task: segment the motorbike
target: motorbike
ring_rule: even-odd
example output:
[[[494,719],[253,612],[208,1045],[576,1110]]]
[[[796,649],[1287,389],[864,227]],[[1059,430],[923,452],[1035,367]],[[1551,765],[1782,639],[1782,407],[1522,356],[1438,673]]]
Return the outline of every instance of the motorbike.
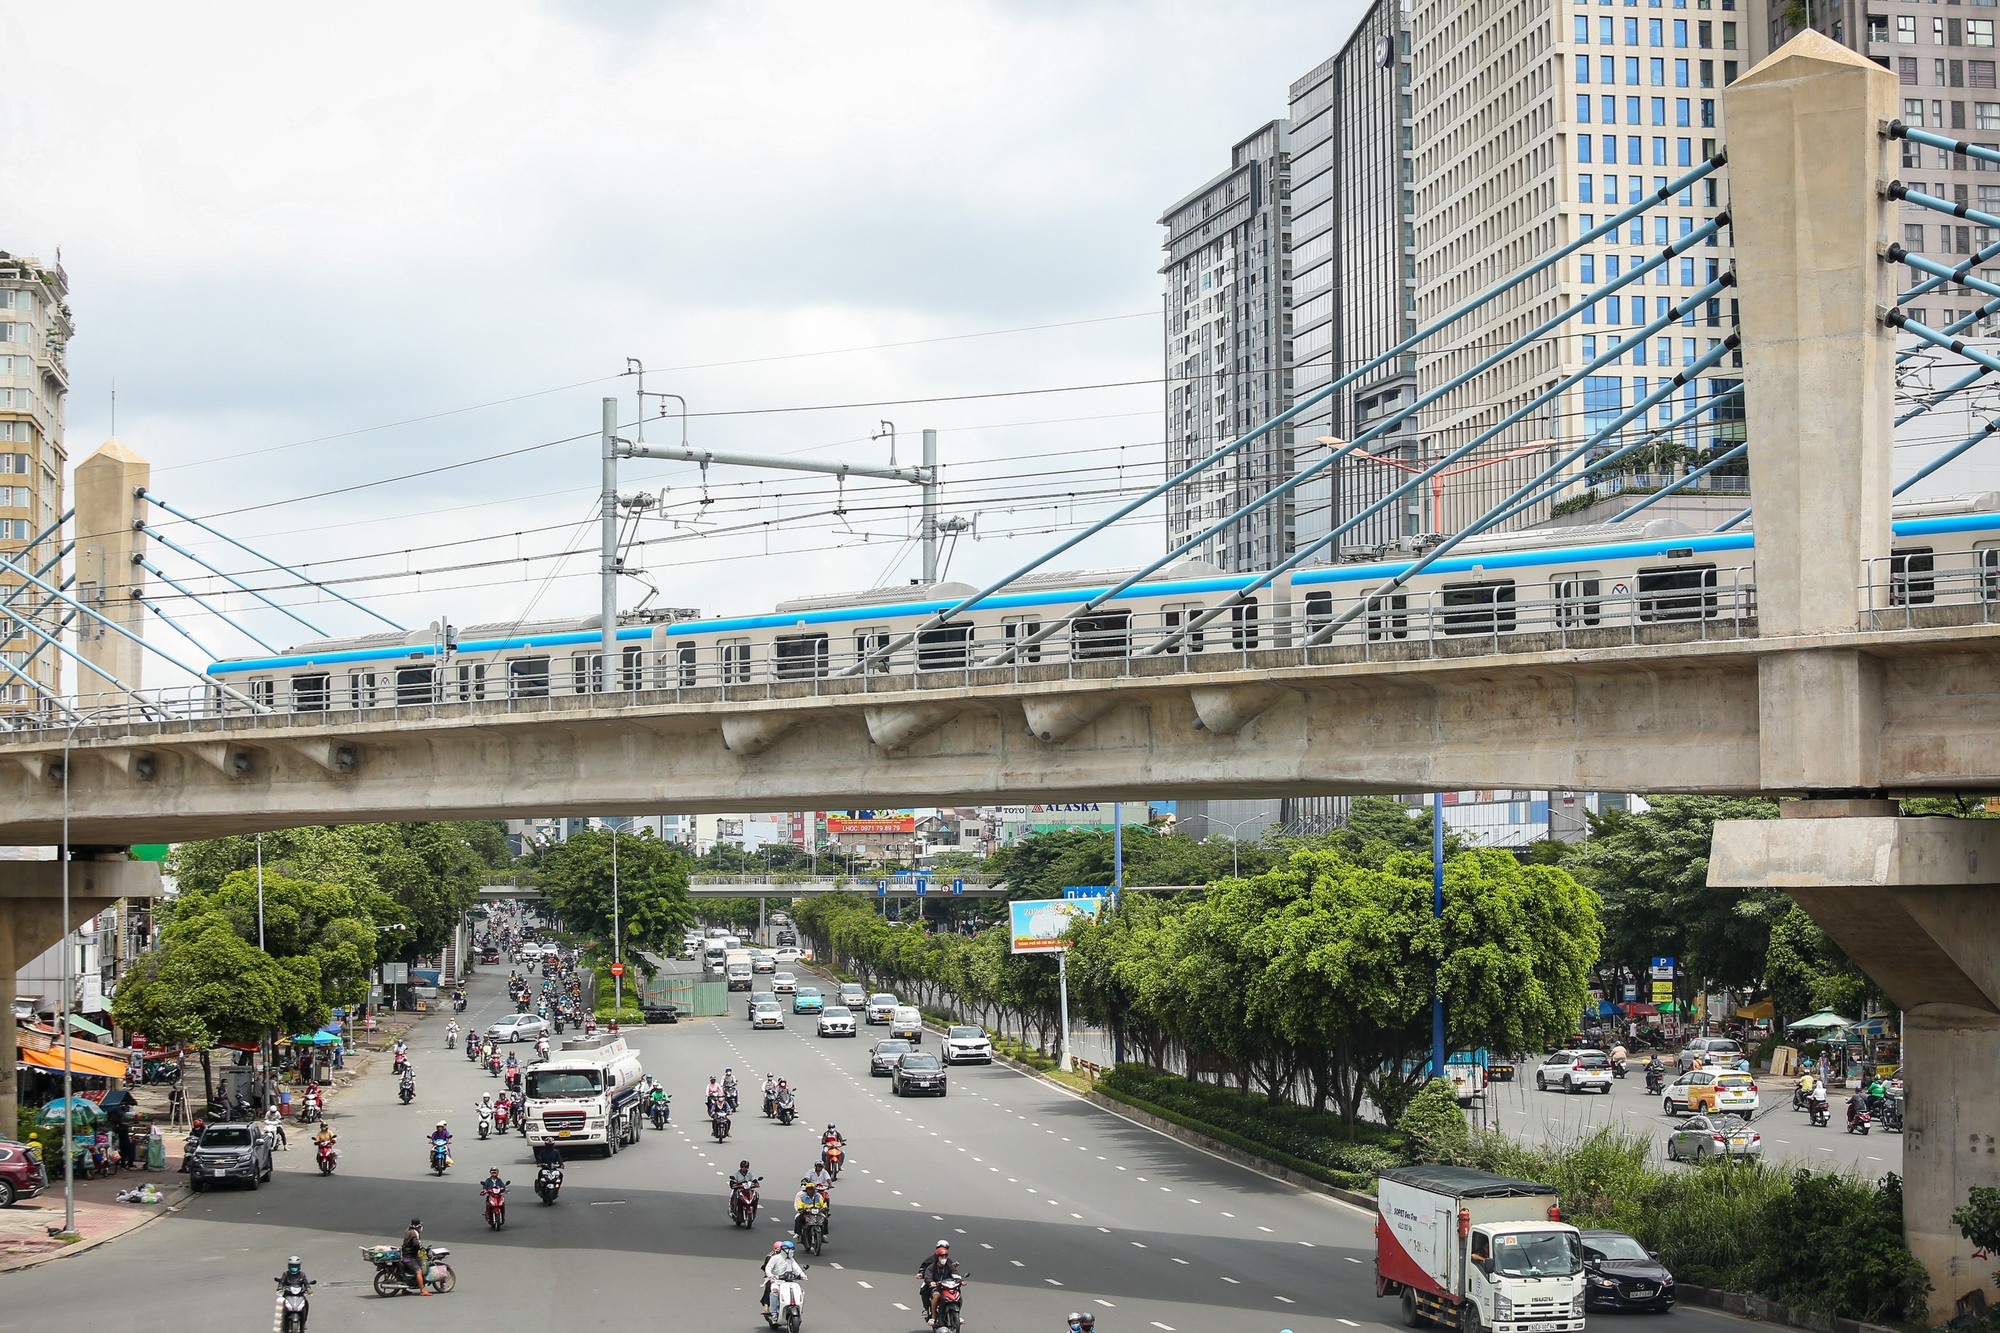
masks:
[[[738,1088],[734,1080],[730,1079],[725,1081],[723,1088],[724,1095],[731,1113],[735,1113],[739,1110],[740,1101]]]
[[[302,1333],[306,1327],[309,1310],[309,1290],[317,1281],[298,1275],[285,1275],[274,1279],[280,1288],[279,1302],[282,1313],[280,1325],[281,1333]]]
[[[788,1094],[780,1097],[777,1103],[776,1116],[779,1123],[787,1126],[794,1122],[796,1115],[796,1106]]]
[[[384,1297],[417,1293],[421,1289],[403,1270],[399,1246],[360,1246],[362,1254],[376,1268],[373,1285],[377,1294]],[[450,1252],[445,1246],[429,1247],[422,1273],[423,1285],[432,1292],[440,1294],[451,1291],[455,1285],[455,1273],[446,1261]]]
[[[1649,1065],[1646,1070],[1645,1083],[1645,1089],[1648,1096],[1660,1094],[1664,1087],[1664,1079],[1662,1071],[1655,1065]]]
[[[457,1034],[455,1030],[447,1030],[447,1049],[455,1049],[457,1045]]]
[[[534,1187],[537,1194],[545,1205],[555,1205],[563,1180],[563,1171],[561,1167],[550,1164],[542,1164],[537,1171]]]
[[[506,1072],[504,1086],[510,1091],[518,1092],[521,1087],[521,1068],[517,1065]]]
[[[464,1012],[467,1006],[467,998],[461,994],[454,997],[454,1011],[460,1013]]]
[[[812,1211],[807,1214],[800,1228],[801,1245],[810,1253],[816,1256],[822,1252],[826,1234],[826,1220],[823,1214],[817,1211]]]
[[[405,1105],[412,1103],[415,1098],[414,1080],[406,1078],[400,1085],[398,1094],[400,1102]]]
[[[1846,1121],[1847,1133],[1868,1135],[1872,1116],[1868,1111],[1859,1108],[1858,1104],[1850,1103]]]
[[[337,1166],[338,1151],[334,1144],[330,1142],[318,1145],[316,1156],[316,1164],[322,1175],[331,1175]]]
[[[394,1054],[392,1069],[392,1074],[400,1075],[406,1068],[408,1063],[406,1052],[399,1051]]]
[[[823,1149],[822,1161],[832,1179],[837,1181],[844,1162],[844,1149],[839,1143],[827,1144]]]
[[[659,1094],[649,1103],[649,1112],[653,1128],[657,1130],[665,1129],[670,1118],[670,1094]]]
[[[1611,1068],[1614,1078],[1623,1079],[1627,1076],[1628,1068],[1628,1061],[1622,1058],[1611,1060]]]
[[[500,1077],[504,1064],[503,1060],[496,1050],[489,1050],[486,1062],[490,1075],[496,1078]]]
[[[725,1114],[711,1116],[711,1128],[715,1141],[719,1143],[727,1140],[730,1132],[730,1118]]]
[[[767,1118],[774,1117],[776,1109],[776,1096],[774,1091],[767,1089],[763,1099],[763,1115]]]
[[[790,1333],[798,1333],[802,1323],[802,1284],[798,1280],[781,1279],[771,1281],[768,1306],[762,1311],[770,1329],[785,1328]]]
[[[483,1203],[483,1215],[489,1227],[497,1231],[505,1226],[505,1186],[488,1184],[481,1187]]]
[[[495,1127],[497,1131],[504,1134],[508,1128],[511,1115],[511,1103],[505,1100],[495,1102],[492,1113]]]
[[[479,1139],[484,1140],[489,1139],[493,1126],[494,1112],[483,1107],[479,1113],[478,1118],[477,1131]]]
[[[451,1164],[449,1141],[441,1140],[432,1140],[429,1164],[434,1173],[441,1176]]]
[[[1813,1101],[1808,1104],[1809,1124],[1814,1127],[1827,1127],[1830,1122],[1830,1111],[1829,1104],[1825,1102]]]
[[[316,1097],[308,1096],[303,1101],[301,1108],[299,1119],[302,1124],[309,1124],[318,1122],[323,1116],[321,1103]]]
[[[749,1183],[734,1187],[731,1192],[730,1205],[731,1220],[738,1227],[749,1228],[754,1226],[759,1205],[759,1178]]]
[[[227,1123],[236,1120],[250,1120],[258,1117],[255,1108],[247,1099],[230,1097],[226,1093],[208,1101],[206,1119],[210,1121]]]
[[[928,1316],[929,1326],[934,1333],[938,1330],[959,1330],[962,1326],[962,1288],[964,1279],[962,1275],[948,1277],[937,1283],[934,1298],[934,1313]]]
[[[480,1058],[480,1043],[477,1034],[469,1034],[464,1049],[467,1060],[475,1062]]]

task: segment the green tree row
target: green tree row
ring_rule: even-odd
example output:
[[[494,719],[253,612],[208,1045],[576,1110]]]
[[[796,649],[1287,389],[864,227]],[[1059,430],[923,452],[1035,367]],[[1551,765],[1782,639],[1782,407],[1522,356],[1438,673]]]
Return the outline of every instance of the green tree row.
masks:
[[[696,920],[688,890],[691,862],[681,846],[659,840],[650,830],[634,833],[592,829],[538,850],[529,861],[537,885],[547,893],[550,913],[564,930],[593,944],[610,959],[614,939],[623,945],[618,954],[629,965],[651,974],[644,952],[673,953],[683,932]],[[616,895],[613,891],[614,844],[616,853]]]

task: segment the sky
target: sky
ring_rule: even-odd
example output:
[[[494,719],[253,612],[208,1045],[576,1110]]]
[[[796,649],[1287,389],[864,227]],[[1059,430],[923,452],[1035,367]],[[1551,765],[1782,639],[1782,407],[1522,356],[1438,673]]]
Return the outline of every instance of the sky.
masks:
[[[1288,83],[1339,50],[1362,5],[1342,2],[705,3],[700,0],[526,0],[318,6],[0,3],[0,249],[63,260],[75,315],[67,437],[73,464],[114,430],[143,454],[160,498],[412,627],[594,613],[599,400],[615,395],[628,436],[641,416],[627,357],[644,363],[646,389],[684,398],[647,400],[646,441],[877,464],[916,462],[922,428],[938,429],[945,516],[973,524],[948,552],[952,580],[1000,576],[1161,477],[1160,214],[1227,166],[1230,145],[1284,112]],[[661,501],[636,527],[622,603],[756,612],[784,598],[913,579],[916,491],[907,485],[632,460],[620,487]],[[1063,556],[1058,567],[1126,565],[1163,549],[1158,506]],[[371,621],[288,576],[267,577],[316,630],[365,633]],[[278,645],[316,636],[237,593],[220,603],[243,627]],[[186,626],[221,656],[256,650],[229,622],[181,604]],[[183,525],[161,530],[232,574],[268,567]]]

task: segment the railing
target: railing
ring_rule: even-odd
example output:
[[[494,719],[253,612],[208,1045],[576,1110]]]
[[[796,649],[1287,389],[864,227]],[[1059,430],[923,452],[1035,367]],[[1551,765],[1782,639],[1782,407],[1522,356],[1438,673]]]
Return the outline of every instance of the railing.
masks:
[[[484,715],[544,715],[644,704],[703,703],[923,693],[943,688],[1078,681],[1377,662],[1406,662],[1505,653],[1744,638],[1756,633],[1753,570],[1747,567],[1678,570],[1685,582],[1668,585],[1629,575],[1566,579],[1562,595],[1527,597],[1503,578],[1375,598],[1300,588],[1280,613],[1253,604],[1190,635],[1184,627],[1200,607],[1100,613],[1037,645],[1016,648],[1040,627],[1033,621],[945,627],[885,658],[892,631],[779,633],[771,642],[716,640],[624,651],[614,690],[601,690],[600,653],[522,654],[511,659],[394,666],[379,670],[231,679],[229,694],[211,685],[147,692],[145,699],[108,695],[74,705],[87,719],[77,734],[93,737],[190,733],[218,720],[299,728],[458,716],[462,706]],[[69,718],[39,713],[7,718],[13,736],[41,740],[70,729]]]
[[[1606,496],[1624,493],[1645,493],[1656,492],[1685,479],[1669,475],[1636,473],[1627,475],[1622,473],[1605,478],[1591,487]],[[1712,474],[1681,485],[1677,493],[1684,494],[1717,493],[1746,496],[1750,490],[1750,478],[1746,476],[1721,474]]]
[[[2000,549],[1985,548],[1975,551],[1973,567],[1937,568],[1928,553],[1909,552],[1868,560],[1863,603],[1871,629],[1924,628],[2000,623]]]

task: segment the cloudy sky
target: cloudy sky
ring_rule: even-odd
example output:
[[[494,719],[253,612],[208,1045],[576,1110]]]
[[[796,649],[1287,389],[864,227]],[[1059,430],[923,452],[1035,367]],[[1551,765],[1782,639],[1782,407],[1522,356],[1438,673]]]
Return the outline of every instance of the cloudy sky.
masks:
[[[703,3],[693,0],[351,4],[329,10],[257,4],[0,3],[0,248],[64,260],[76,318],[67,437],[76,462],[115,428],[154,464],[157,493],[280,559],[301,564],[413,626],[446,614],[457,624],[594,611],[593,555],[546,557],[592,546],[599,399],[616,394],[627,422],[639,412],[625,358],[644,361],[647,387],[685,396],[689,441],[718,448],[888,463],[893,422],[898,463],[914,462],[922,427],[940,429],[947,515],[977,520],[950,556],[952,578],[1001,573],[1109,508],[1109,496],[1159,478],[1159,213],[1226,166],[1230,143],[1283,112],[1287,83],[1338,49],[1361,6],[1344,3]],[[726,611],[914,576],[912,489],[717,468],[631,463],[625,489],[664,492],[664,516],[637,529],[657,603]],[[1158,513],[1065,557],[1070,565],[1121,563],[1161,548]],[[367,623],[309,591],[308,620],[338,633]],[[279,642],[311,637],[266,611],[247,620]],[[253,567],[249,557],[206,542],[195,548],[232,572]],[[214,620],[188,623],[220,649],[247,645]],[[679,416],[647,422],[648,440],[678,442]]]

